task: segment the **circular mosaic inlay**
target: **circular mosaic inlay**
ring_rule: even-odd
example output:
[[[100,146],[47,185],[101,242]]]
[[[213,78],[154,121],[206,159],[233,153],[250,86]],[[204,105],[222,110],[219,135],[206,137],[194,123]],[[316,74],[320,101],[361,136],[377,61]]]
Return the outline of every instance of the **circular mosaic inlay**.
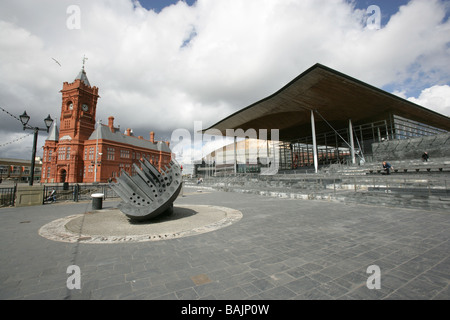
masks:
[[[174,213],[169,216],[164,215],[145,222],[135,222],[131,220],[118,209],[101,210],[70,216],[52,221],[39,229],[39,235],[51,240],[74,243],[120,243],[154,241],[158,241],[178,238],[196,235],[217,230],[229,226],[242,218],[242,213],[238,210],[222,207],[202,205],[182,205],[174,207]]]

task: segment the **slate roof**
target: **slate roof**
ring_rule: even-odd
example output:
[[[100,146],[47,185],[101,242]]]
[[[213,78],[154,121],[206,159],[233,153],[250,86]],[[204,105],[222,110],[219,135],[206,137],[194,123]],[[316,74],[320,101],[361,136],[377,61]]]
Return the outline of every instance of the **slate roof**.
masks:
[[[50,129],[48,137],[46,140],[51,141],[58,141],[59,139],[59,131],[57,126],[56,121],[55,121]]]
[[[77,77],[76,76],[75,80],[81,80],[85,84],[90,87],[91,86],[88,79],[85,71],[84,68],[79,72],[79,73]]]
[[[131,145],[136,147],[149,149],[157,151],[172,152],[168,145],[164,142],[160,141],[153,143],[148,140],[140,139],[134,136],[129,136],[125,135],[118,130],[113,133],[110,128],[106,125],[102,125],[98,126],[96,130],[92,133],[88,140],[97,140],[97,133],[99,140],[104,140],[116,142],[118,143]]]
[[[363,124],[388,119],[392,115],[396,115],[450,132],[450,118],[389,93],[356,79],[320,64],[317,64],[307,70],[277,92],[231,115],[202,132],[214,129],[220,130],[224,136],[227,135],[227,129],[242,129],[246,131],[250,129],[278,129],[280,139],[285,141],[311,135],[311,111],[316,111],[316,134],[331,131],[329,123],[334,129],[348,128],[348,119],[352,120],[353,124]]]

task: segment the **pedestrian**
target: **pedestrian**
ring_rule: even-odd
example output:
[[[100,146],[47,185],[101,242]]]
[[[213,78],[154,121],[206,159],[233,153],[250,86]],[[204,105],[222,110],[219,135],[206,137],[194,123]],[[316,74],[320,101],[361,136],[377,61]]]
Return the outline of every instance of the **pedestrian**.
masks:
[[[422,156],[422,160],[425,162],[428,162],[429,157],[428,152],[424,152]]]
[[[390,175],[390,171],[394,169],[393,168],[390,163],[389,163],[385,161],[383,163],[383,168],[387,175]]]
[[[47,201],[51,201],[51,203],[57,202],[56,201],[56,191],[54,188],[51,193],[46,200]]]

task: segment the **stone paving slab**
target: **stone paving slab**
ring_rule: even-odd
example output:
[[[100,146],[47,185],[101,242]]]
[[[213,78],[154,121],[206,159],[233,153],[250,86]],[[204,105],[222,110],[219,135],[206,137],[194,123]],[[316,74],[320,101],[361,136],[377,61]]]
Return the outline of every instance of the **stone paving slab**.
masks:
[[[53,241],[38,235],[39,228],[52,221],[91,210],[91,203],[52,204],[44,206],[0,209],[0,299],[85,299],[230,300],[377,299],[450,299],[450,213],[318,201],[269,198],[255,195],[212,191],[201,193],[185,188],[185,193],[176,200],[175,205],[212,205],[239,210],[243,215],[242,219],[226,228],[189,237],[154,242],[90,244]],[[79,266],[81,273],[81,289],[67,289],[68,276],[67,267],[71,265]],[[372,274],[367,273],[367,267],[379,265],[381,289],[369,290],[366,282]],[[103,207],[112,210],[119,203],[106,201]]]

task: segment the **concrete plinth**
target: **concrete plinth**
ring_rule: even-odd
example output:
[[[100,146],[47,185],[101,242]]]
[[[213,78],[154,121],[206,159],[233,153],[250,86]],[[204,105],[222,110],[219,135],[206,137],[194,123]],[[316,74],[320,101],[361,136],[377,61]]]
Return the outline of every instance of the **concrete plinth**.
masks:
[[[18,185],[17,188],[16,202],[15,206],[17,207],[34,206],[43,204],[44,196],[44,186],[22,186]]]

